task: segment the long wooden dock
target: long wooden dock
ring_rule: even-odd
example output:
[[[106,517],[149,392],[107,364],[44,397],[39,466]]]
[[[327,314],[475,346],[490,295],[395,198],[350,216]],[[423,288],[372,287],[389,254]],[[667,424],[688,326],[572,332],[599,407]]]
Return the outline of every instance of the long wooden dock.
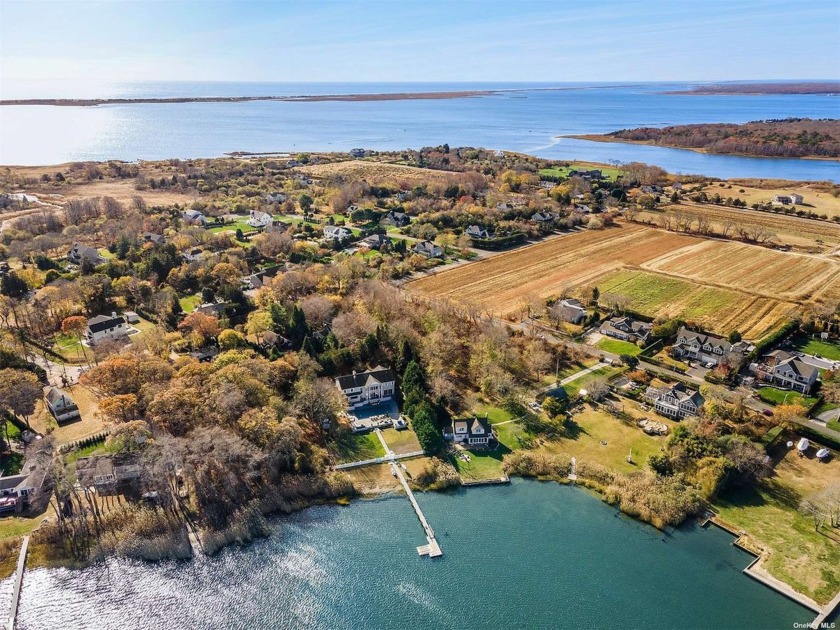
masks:
[[[399,465],[393,462],[390,462],[391,469],[400,482],[408,497],[413,507],[422,526],[429,544],[416,547],[419,555],[427,555],[432,558],[443,556],[443,553],[437,541],[433,530],[427,521],[405,477]]]
[[[7,622],[5,626],[6,630],[14,630],[16,622],[17,612],[25,567],[25,563],[28,549],[29,539],[29,535],[25,535],[23,539],[18,559],[13,590],[9,615]]]

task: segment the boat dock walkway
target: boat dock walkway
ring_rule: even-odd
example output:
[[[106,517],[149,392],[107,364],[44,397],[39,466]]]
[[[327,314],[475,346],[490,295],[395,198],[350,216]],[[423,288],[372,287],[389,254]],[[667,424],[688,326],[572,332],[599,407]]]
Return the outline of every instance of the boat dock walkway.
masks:
[[[440,557],[443,553],[435,537],[434,531],[427,521],[399,465],[392,461],[390,462],[391,470],[400,482],[408,497],[420,521],[429,544],[416,547],[419,555],[427,555],[431,558]]]
[[[14,630],[16,622],[16,618],[25,567],[25,564],[30,536],[26,534],[23,538],[18,560],[17,565],[9,615],[7,622],[5,626],[6,630]]]
[[[812,628],[818,630],[822,627],[826,620],[840,605],[840,591],[838,591],[834,598],[825,606],[812,623]]]

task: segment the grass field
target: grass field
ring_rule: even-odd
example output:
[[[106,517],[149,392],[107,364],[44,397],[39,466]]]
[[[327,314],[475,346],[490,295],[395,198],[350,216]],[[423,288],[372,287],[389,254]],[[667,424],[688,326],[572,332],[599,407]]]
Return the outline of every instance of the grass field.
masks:
[[[574,380],[563,386],[570,398],[576,398],[581,389],[586,389],[587,385],[594,380],[601,378],[610,378],[624,370],[625,368],[614,367],[610,366],[605,366],[586,374]]]
[[[667,438],[660,436],[649,436],[636,427],[625,423],[601,410],[587,407],[572,416],[577,427],[572,433],[573,437],[543,442],[539,449],[554,453],[566,453],[579,459],[600,464],[617,471],[626,472],[635,472],[647,468],[647,460],[652,455],[660,453],[660,448],[664,446]],[[634,463],[628,463],[627,458],[631,451]],[[672,423],[666,420],[655,418],[661,422]]]
[[[446,298],[488,310],[501,317],[516,318],[529,298],[556,296],[564,290],[583,296],[596,285],[602,294],[615,293],[629,298],[633,309],[651,317],[681,317],[722,335],[738,329],[747,340],[760,338],[788,317],[801,311],[804,304],[840,297],[840,263],[831,259],[777,251],[736,243],[698,239],[635,225],[560,236],[416,280],[406,285],[409,290],[439,298]]]
[[[383,437],[391,450],[396,454],[401,454],[414,452],[423,450],[414,432],[408,429],[398,431],[397,429],[389,428],[382,431]]]
[[[815,404],[817,400],[816,398],[804,396],[797,392],[786,390],[777,389],[772,387],[763,387],[758,390],[758,394],[761,400],[770,404],[776,405],[785,404],[797,404],[809,408]]]
[[[379,464],[343,471],[352,481],[356,490],[363,494],[370,494],[377,495],[384,492],[397,491],[401,489],[399,481],[393,477],[388,464]],[[408,470],[407,475],[410,479],[418,473],[427,465],[429,458],[424,457],[401,460]]]
[[[635,344],[626,341],[604,337],[595,344],[599,349],[612,353],[620,355],[625,354],[625,355],[636,356],[643,350]]]
[[[371,432],[370,433],[358,434],[348,433],[343,435],[337,440],[330,443],[329,450],[341,463],[366,460],[385,456],[385,451],[380,441],[375,433]]]
[[[723,520],[745,530],[763,546],[771,552],[765,566],[773,575],[821,603],[828,602],[840,588],[840,535],[825,528],[819,533],[815,531],[813,521],[799,512],[798,507],[803,498],[820,491],[840,479],[840,461],[836,457],[824,465],[812,457],[801,458],[781,445],[770,455],[778,462],[771,477],[764,481],[754,490],[726,493],[714,502]]]
[[[326,164],[310,165],[298,168],[300,171],[316,178],[323,178],[340,176],[348,180],[357,179],[363,179],[372,183],[392,183],[405,182],[412,186],[430,182],[438,182],[459,181],[461,177],[460,173],[414,167],[410,166],[365,160],[349,160]]]
[[[816,355],[831,360],[840,360],[840,344],[830,341],[824,341],[817,339],[801,336],[794,339],[794,344],[796,349],[807,354]]]
[[[583,162],[575,162],[566,167],[559,167],[540,169],[539,174],[541,175],[567,178],[570,170],[587,170],[598,169],[607,180],[614,181],[620,173],[617,168],[595,163]]]

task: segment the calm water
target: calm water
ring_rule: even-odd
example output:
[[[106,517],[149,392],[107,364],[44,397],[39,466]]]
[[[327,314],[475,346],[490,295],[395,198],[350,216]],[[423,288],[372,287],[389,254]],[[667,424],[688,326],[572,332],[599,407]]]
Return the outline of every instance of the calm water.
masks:
[[[29,630],[45,628],[147,629],[262,628],[414,629],[471,628],[791,628],[793,623],[813,620],[813,614],[740,573],[752,558],[731,545],[732,537],[715,528],[684,527],[668,535],[624,517],[580,489],[517,479],[510,485],[419,496],[421,506],[439,535],[445,556],[435,561],[418,557],[414,547],[424,542],[419,524],[405,497],[355,503],[349,507],[319,507],[272,523],[277,535],[243,549],[229,549],[212,558],[193,562],[152,564],[118,561],[80,571],[40,569],[26,574],[18,626]]]
[[[600,133],[637,126],[711,122],[738,122],[785,117],[840,118],[840,97],[821,95],[708,96],[673,96],[659,93],[686,85],[668,84],[617,86],[568,84],[560,91],[532,90],[544,84],[359,84],[149,83],[100,86],[14,83],[3,85],[2,98],[43,97],[139,97],[327,94],[522,88],[518,91],[474,98],[367,102],[269,102],[113,105],[96,107],[17,106],[0,108],[0,164],[47,164],[75,160],[154,159],[219,156],[231,151],[345,151],[356,146],[387,151],[448,143],[452,146],[479,146],[526,152],[549,158],[654,162],[675,173],[700,173],[722,177],[775,177],[840,181],[840,163],[717,156],[664,148],[587,142],[558,137],[569,134]]]

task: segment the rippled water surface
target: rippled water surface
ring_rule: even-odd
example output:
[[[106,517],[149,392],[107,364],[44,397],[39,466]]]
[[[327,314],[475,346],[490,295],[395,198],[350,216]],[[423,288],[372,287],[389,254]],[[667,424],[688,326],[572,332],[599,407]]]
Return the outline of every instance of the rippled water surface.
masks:
[[[528,89],[547,85],[481,84],[295,84],[231,83],[144,83],[101,86],[4,84],[2,98],[47,97],[146,97],[336,94],[523,88],[482,97],[435,100],[332,102],[286,102],[126,104],[91,107],[9,106],[0,107],[0,164],[48,164],[79,160],[122,160],[211,157],[234,151],[346,151],[354,147],[395,150],[448,143],[452,146],[478,146],[526,152],[548,158],[653,162],[674,173],[699,173],[720,177],[762,177],[840,180],[840,165],[836,162],[706,155],[690,151],[638,145],[596,143],[560,137],[569,134],[601,133],[630,127],[711,122],[740,122],[784,117],[840,118],[840,97],[823,95],[681,96],[661,93],[688,85],[580,86],[555,91]]]
[[[81,571],[41,569],[26,573],[18,628],[175,629],[339,628],[354,629],[408,628],[791,628],[794,622],[811,621],[814,615],[742,574],[751,557],[731,545],[732,537],[719,530],[688,526],[666,534],[625,517],[580,489],[517,479],[511,485],[476,488],[443,494],[423,494],[417,499],[438,534],[445,556],[434,561],[418,557],[414,547],[425,542],[417,519],[405,497],[356,502],[348,507],[319,507],[272,521],[276,535],[245,548],[227,549],[213,558],[181,563],[110,562]]]

